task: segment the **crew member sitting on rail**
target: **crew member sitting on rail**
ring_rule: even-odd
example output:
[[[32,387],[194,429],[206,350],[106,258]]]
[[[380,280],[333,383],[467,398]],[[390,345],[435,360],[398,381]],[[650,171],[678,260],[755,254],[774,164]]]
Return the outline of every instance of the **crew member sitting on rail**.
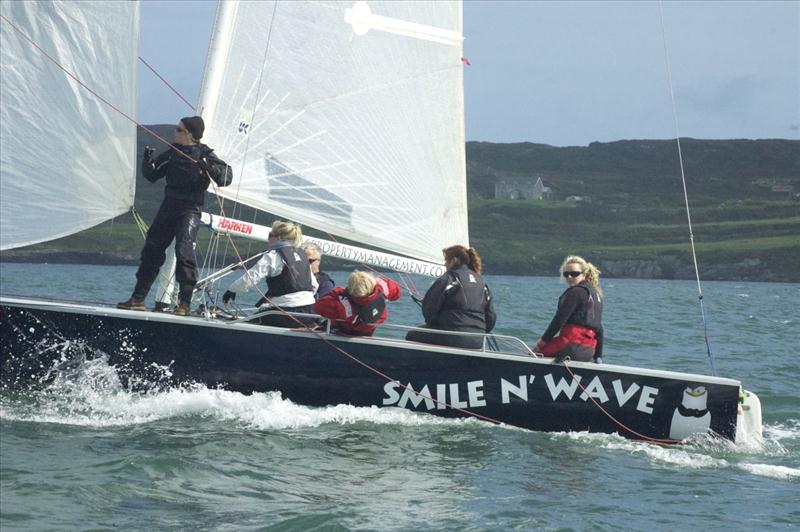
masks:
[[[491,293],[481,277],[481,261],[475,249],[457,245],[443,249],[446,272],[433,283],[426,293],[422,301],[422,309],[426,328],[475,333],[488,333],[494,328],[496,316],[493,306]],[[411,330],[406,336],[407,340],[458,347],[480,349],[483,345],[483,336],[445,334],[428,331]]]
[[[334,328],[340,333],[356,336],[370,336],[374,333],[377,324],[383,323],[387,319],[388,311],[385,300],[395,301],[401,296],[401,287],[392,280],[382,276],[376,279],[373,275],[362,271],[355,271],[349,275],[347,288],[337,287],[321,297],[314,305],[314,311],[320,315],[331,320]]]
[[[560,361],[568,357],[572,360],[602,362],[604,330],[602,324],[602,291],[600,285],[600,272],[593,264],[578,256],[568,256],[563,262],[559,271],[568,287],[559,298],[557,311],[546,331],[537,341],[534,350],[548,357],[553,357]]]
[[[305,253],[297,248],[303,236],[300,227],[294,223],[283,221],[275,221],[272,225],[268,240],[268,249],[257,263],[239,279],[233,282],[223,296],[223,302],[226,304],[235,299],[238,293],[250,291],[261,279],[266,278],[268,288],[265,301],[259,301],[259,311],[269,310],[313,314],[314,294],[318,287],[317,280],[313,274]],[[313,324],[314,318],[290,316],[282,312],[277,312],[260,318],[260,324],[289,328]]]

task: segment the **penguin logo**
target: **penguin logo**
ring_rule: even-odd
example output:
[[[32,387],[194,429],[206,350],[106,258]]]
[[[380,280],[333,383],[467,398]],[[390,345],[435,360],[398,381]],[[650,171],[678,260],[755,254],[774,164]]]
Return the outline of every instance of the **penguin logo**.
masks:
[[[688,387],[684,390],[681,404],[675,410],[672,418],[669,435],[670,439],[682,440],[694,434],[709,432],[711,415],[707,407],[707,389],[703,386],[699,386],[695,388]]]

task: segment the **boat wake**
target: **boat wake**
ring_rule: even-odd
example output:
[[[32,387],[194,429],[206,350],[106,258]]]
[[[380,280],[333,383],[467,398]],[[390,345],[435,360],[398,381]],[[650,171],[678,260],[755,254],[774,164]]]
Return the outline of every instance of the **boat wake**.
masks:
[[[772,463],[756,463],[752,460],[766,459],[773,462],[779,461],[789,455],[786,445],[793,447],[795,442],[800,439],[800,420],[792,420],[792,425],[787,426],[780,424],[764,426],[764,438],[759,442],[750,441],[735,444],[727,440],[710,435],[696,436],[688,439],[679,445],[663,446],[629,440],[617,435],[580,432],[552,434],[554,438],[563,438],[615,451],[621,451],[631,454],[644,456],[654,463],[666,464],[688,469],[718,469],[733,468],[743,470],[758,476],[787,480],[800,479],[800,468]]]

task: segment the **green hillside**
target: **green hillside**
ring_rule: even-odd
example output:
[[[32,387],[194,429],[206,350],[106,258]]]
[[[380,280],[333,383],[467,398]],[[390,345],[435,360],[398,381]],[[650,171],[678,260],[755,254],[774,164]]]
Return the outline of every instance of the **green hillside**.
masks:
[[[526,272],[552,274],[567,253],[584,254],[610,276],[672,278],[693,278],[688,226],[677,150],[675,141],[640,141],[593,143],[586,147],[561,148],[531,143],[513,144],[467,143],[471,237],[493,271],[509,273]],[[707,279],[800,281],[800,273],[786,271],[785,264],[800,264],[800,142],[783,140],[736,140],[718,141],[681,139],[690,207],[701,275]],[[501,180],[530,178],[538,175],[552,190],[552,200],[493,200],[495,183]],[[569,196],[582,196],[584,201],[572,204],[563,200]]]
[[[506,144],[471,142],[466,145],[471,244],[479,250],[488,273],[552,275],[566,254],[583,254],[610,277],[694,278],[677,150],[674,141],[632,140],[565,148],[530,143]],[[800,142],[785,140],[681,140],[698,261],[703,279],[800,281],[800,260]],[[86,232],[49,243],[3,253],[2,260],[44,260],[59,262],[136,263],[143,239],[128,214]],[[540,176],[552,195],[544,200],[494,199],[495,184],[503,180],[534,181]],[[163,196],[163,183],[154,185],[138,177],[136,207],[147,222],[151,221]],[[268,224],[274,217],[239,208],[228,202],[227,215]],[[140,131],[139,154],[145,145],[160,146],[160,142]],[[173,126],[152,126],[160,136],[172,140]],[[566,201],[569,196],[581,196],[581,201]],[[201,243],[209,238],[201,232]]]

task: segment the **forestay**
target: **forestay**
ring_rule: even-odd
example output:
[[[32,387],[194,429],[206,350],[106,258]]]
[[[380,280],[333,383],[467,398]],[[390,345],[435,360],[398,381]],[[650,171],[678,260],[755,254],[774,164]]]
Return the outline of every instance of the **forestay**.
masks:
[[[101,96],[131,116],[135,116],[137,54],[139,21],[138,2],[26,2],[4,1],[0,3],[0,72],[0,144],[0,249],[11,249],[68,235],[96,225],[129,210],[134,198],[136,126],[77,83],[47,57],[44,52]]]
[[[351,240],[424,260],[441,262],[441,248],[455,244],[468,245],[463,118],[462,14],[460,2],[438,1],[406,2],[224,2],[220,4],[200,98],[200,108],[207,125],[204,141],[215,148],[235,169],[234,185],[217,193],[231,199]]]

